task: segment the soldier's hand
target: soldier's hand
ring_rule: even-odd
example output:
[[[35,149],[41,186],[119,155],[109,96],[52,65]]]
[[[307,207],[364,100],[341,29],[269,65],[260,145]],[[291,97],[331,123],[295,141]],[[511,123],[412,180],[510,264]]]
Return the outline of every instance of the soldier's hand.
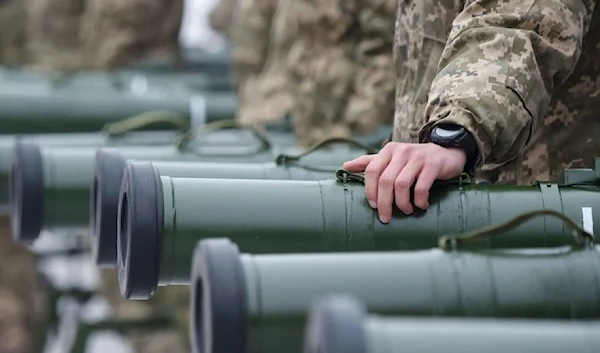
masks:
[[[365,155],[343,164],[343,168],[351,172],[365,172],[365,193],[370,206],[378,211],[381,222],[387,223],[391,220],[393,203],[406,215],[410,215],[413,211],[413,206],[410,201],[410,187],[416,182],[414,189],[414,206],[424,210],[428,207],[429,192],[435,180],[446,180],[456,177],[463,171],[466,161],[466,153],[460,148],[445,148],[432,143],[418,144],[411,144],[395,142],[389,142],[376,155]]]

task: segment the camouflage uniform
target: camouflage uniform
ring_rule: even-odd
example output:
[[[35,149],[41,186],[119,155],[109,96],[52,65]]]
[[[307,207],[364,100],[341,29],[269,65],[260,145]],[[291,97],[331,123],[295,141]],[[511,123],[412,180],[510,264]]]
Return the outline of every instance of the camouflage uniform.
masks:
[[[243,92],[243,88],[248,78],[261,72],[265,64],[266,56],[269,44],[270,38],[269,34],[273,17],[277,4],[277,0],[238,0],[233,11],[233,25],[231,29],[231,39],[234,45],[233,58],[237,84],[238,84],[238,92]],[[245,100],[244,96],[240,94],[240,100],[242,104]]]
[[[371,0],[367,2],[350,0],[301,0],[302,7],[298,12],[299,34],[290,51],[288,58],[288,71],[293,89],[293,95],[296,101],[292,111],[292,119],[299,142],[304,145],[310,145],[329,135],[349,136],[355,132],[370,132],[382,122],[391,121],[393,114],[393,67],[391,62],[395,0]]]
[[[478,165],[499,175],[499,182],[525,184],[534,178],[555,180],[565,167],[589,166],[600,149],[600,140],[596,140],[600,127],[595,121],[600,101],[600,14],[593,0],[545,0],[501,1],[469,0],[464,6],[458,1],[401,1],[398,10],[395,51],[396,68],[403,70],[398,74],[394,141],[423,139],[437,123],[454,123],[462,125],[472,133],[483,155]]]
[[[79,31],[81,18],[85,10],[85,0],[26,0],[27,20],[27,43],[34,66],[46,69],[75,69],[81,67],[83,61]]]
[[[84,68],[105,69],[127,66],[132,62],[144,58],[154,57],[170,59],[178,55],[178,38],[183,10],[183,0],[27,0],[27,29],[28,45],[34,66],[49,69],[71,70]]]
[[[0,0],[0,65],[19,65],[27,60],[25,44],[26,42],[25,30],[26,16],[25,7],[22,0]]]
[[[39,341],[38,337],[41,327],[44,308],[43,303],[44,299],[43,295],[42,284],[36,270],[35,256],[25,248],[15,245],[11,239],[8,217],[0,217],[0,261],[2,265],[0,273],[0,353],[31,353],[34,349],[34,345]]]
[[[393,122],[394,112],[394,97],[395,85],[393,59],[392,51],[394,37],[395,11],[399,0],[369,0],[358,14],[359,36],[353,55],[356,63],[356,71],[352,87],[352,92],[347,105],[345,115],[345,123],[353,133],[370,133],[379,125],[383,123],[389,124]]]
[[[352,56],[352,51],[355,46],[354,33],[350,33],[355,23],[357,4],[355,0],[298,0],[304,7],[298,12],[299,20],[299,34],[290,51],[288,59],[288,69],[296,102],[292,111],[292,118],[298,142],[303,145],[310,145],[331,134],[349,136],[349,129],[341,121],[350,95],[356,68]]]
[[[291,45],[298,34],[297,15],[301,2],[297,0],[279,0],[273,19],[269,35],[270,43],[264,68],[260,74],[251,76],[247,79],[247,83],[243,86],[241,94],[244,98],[244,103],[239,106],[237,120],[243,124],[259,124],[273,122],[280,120],[290,113],[294,103],[292,91],[286,70],[286,57],[291,48]]]
[[[212,29],[222,34],[227,38],[231,38],[231,32],[233,17],[233,12],[236,6],[237,0],[220,0],[213,10],[210,13],[209,18],[209,22]]]
[[[126,66],[133,61],[155,57],[171,59],[178,57],[178,39],[183,11],[183,0],[87,0],[87,7],[82,21],[81,36],[86,56],[86,61],[92,68],[101,69],[108,69]]]

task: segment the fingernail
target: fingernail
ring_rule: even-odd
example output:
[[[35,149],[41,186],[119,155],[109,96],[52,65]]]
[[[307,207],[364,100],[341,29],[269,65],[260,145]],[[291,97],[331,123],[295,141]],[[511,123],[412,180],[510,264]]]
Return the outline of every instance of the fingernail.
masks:
[[[381,222],[384,223],[389,223],[390,219],[387,217],[381,216],[379,217]]]
[[[376,209],[376,203],[374,201],[370,201],[370,199],[368,202],[371,208]]]

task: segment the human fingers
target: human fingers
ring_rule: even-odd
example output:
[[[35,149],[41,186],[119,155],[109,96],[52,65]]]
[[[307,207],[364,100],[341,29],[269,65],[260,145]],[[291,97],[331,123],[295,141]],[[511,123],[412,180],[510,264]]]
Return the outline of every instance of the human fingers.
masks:
[[[394,181],[394,190],[395,204],[404,214],[409,215],[413,213],[413,207],[410,201],[410,189],[423,167],[424,162],[423,158],[415,158],[413,157],[407,162],[405,166]]]
[[[373,209],[377,208],[377,195],[379,178],[383,172],[390,162],[392,157],[392,152],[388,149],[382,149],[376,156],[368,165],[365,169],[364,175],[365,191],[365,195],[369,204]]]
[[[414,188],[414,205],[419,208],[423,210],[427,209],[429,205],[428,201],[431,187],[435,181],[439,176],[440,168],[439,164],[431,163],[425,163],[418,176],[417,181]]]
[[[380,221],[383,223],[387,223],[391,220],[394,197],[394,184],[396,179],[403,169],[406,164],[406,156],[402,153],[395,153],[392,157],[390,162],[382,173],[378,181],[377,200],[377,205]]]
[[[363,172],[368,165],[376,156],[377,155],[364,155],[349,161],[348,161],[343,164],[343,168],[350,172],[354,172],[356,173]]]

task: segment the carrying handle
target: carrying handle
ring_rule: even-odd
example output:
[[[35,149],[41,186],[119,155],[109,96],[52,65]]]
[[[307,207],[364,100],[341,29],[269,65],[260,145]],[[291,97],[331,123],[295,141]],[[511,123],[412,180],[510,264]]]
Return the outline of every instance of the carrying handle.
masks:
[[[272,144],[265,132],[255,125],[243,126],[235,119],[228,120],[223,120],[212,122],[186,132],[176,143],[176,147],[180,150],[188,149],[191,141],[196,137],[209,132],[223,130],[223,129],[232,128],[240,130],[249,130],[252,134],[259,142],[260,146],[257,152],[264,150],[269,150],[272,146]]]
[[[575,240],[575,244],[582,247],[591,247],[594,243],[594,235],[586,231],[571,219],[565,215],[557,211],[548,209],[541,209],[523,213],[503,223],[474,230],[466,233],[454,235],[445,235],[439,238],[439,247],[444,250],[456,250],[458,245],[483,238],[501,234],[520,225],[525,222],[539,216],[550,216],[560,219],[565,226],[570,229]]]
[[[375,154],[379,151],[355,139],[346,137],[330,137],[324,139],[310,147],[309,147],[302,152],[298,154],[294,155],[284,154],[280,154],[276,157],[275,162],[278,165],[288,164],[291,162],[296,162],[320,149],[333,144],[340,143],[344,143],[365,150],[367,154]]]
[[[364,173],[358,173],[350,172],[342,168],[337,170],[335,174],[338,181],[346,184],[351,182],[355,182],[359,183],[364,184]],[[461,173],[460,175],[454,178],[447,180],[437,180],[432,184],[432,189],[443,186],[454,185],[461,186],[472,183],[470,176],[466,173]]]
[[[105,124],[101,130],[111,136],[115,136],[124,134],[128,132],[131,132],[155,123],[168,123],[172,125],[183,132],[189,131],[189,119],[182,114],[168,111],[150,111],[127,118],[117,122]]]

